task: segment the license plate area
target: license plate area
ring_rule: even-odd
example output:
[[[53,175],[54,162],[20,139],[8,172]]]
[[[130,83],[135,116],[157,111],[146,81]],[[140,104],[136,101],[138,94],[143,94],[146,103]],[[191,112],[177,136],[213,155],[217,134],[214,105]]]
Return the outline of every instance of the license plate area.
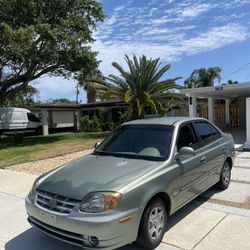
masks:
[[[40,210],[39,214],[42,221],[46,223],[56,225],[57,221],[57,219],[56,215],[52,214],[49,213],[44,211]]]

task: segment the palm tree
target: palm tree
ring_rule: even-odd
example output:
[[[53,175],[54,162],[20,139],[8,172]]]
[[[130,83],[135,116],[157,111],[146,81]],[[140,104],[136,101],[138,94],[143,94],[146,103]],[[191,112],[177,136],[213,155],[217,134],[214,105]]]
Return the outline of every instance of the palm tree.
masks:
[[[96,102],[97,95],[97,91],[95,88],[95,83],[98,83],[103,82],[104,78],[100,70],[96,70],[91,73],[87,75],[83,74],[85,73],[80,74],[77,78],[78,82],[78,85],[83,87],[86,92],[87,90],[87,103]]]
[[[161,80],[162,76],[170,69],[170,65],[166,65],[160,68],[159,58],[155,59],[148,59],[144,56],[138,58],[135,56],[131,59],[125,54],[125,60],[129,70],[127,71],[120,65],[115,62],[112,63],[113,67],[119,72],[119,76],[112,74],[105,78],[105,83],[95,85],[99,95],[103,99],[123,100],[131,106],[132,112],[132,119],[142,118],[144,115],[144,111],[147,106],[150,106],[156,113],[167,114],[170,99],[172,101],[177,98],[181,98],[179,94],[170,91],[181,87],[175,84],[175,81],[181,78],[179,77],[173,79]]]
[[[221,79],[220,74],[222,70],[220,67],[211,67],[207,69],[205,68],[203,68],[197,69],[193,71],[189,78],[187,78],[184,82],[185,87],[188,88],[199,87],[203,87],[214,86],[214,83],[217,78],[218,82]]]

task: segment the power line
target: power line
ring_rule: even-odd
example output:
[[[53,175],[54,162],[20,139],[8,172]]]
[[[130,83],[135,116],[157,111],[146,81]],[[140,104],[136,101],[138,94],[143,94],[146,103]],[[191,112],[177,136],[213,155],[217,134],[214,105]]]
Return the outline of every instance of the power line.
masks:
[[[222,80],[240,71],[246,67],[246,66],[250,65],[250,61],[249,63],[247,63],[239,68],[233,71],[227,75],[222,78],[221,80]]]
[[[249,72],[246,77],[246,80],[245,81],[247,82],[250,76],[250,72]]]

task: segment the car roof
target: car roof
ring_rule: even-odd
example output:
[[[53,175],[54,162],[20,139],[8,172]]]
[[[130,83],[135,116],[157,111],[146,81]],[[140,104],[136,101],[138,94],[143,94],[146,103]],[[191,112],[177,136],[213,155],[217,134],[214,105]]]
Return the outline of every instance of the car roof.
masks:
[[[1,107],[0,110],[2,112],[6,112],[11,111],[9,112],[13,111],[11,112],[16,111],[20,111],[18,112],[22,111],[26,113],[30,113],[30,110],[23,108],[9,107]]]
[[[198,117],[199,118],[193,117],[169,117],[165,118],[157,118],[143,119],[135,120],[128,122],[127,122],[123,125],[138,125],[143,124],[148,125],[152,124],[153,125],[161,124],[159,125],[172,125],[191,121],[198,120],[206,120],[206,119]]]

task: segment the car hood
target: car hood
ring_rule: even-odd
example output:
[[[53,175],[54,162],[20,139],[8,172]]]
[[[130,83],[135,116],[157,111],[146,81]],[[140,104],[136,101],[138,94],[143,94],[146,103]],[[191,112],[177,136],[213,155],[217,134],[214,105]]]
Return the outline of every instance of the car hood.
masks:
[[[105,156],[89,155],[70,163],[60,168],[53,173],[44,178],[38,186],[38,189],[60,195],[80,200],[89,193],[95,191],[118,191],[120,188],[153,169],[161,163],[158,162],[139,159],[121,158],[122,157]]]

